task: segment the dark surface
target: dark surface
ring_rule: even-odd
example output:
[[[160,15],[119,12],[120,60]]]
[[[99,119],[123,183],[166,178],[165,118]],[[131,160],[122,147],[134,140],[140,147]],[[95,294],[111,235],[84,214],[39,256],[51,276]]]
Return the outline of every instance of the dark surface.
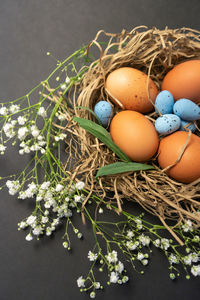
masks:
[[[108,32],[120,32],[123,28],[129,30],[138,25],[156,26],[162,30],[167,24],[170,29],[184,26],[199,29],[199,16],[200,4],[199,0],[184,1],[180,0],[167,1],[139,0],[109,0],[71,0],[0,0],[0,97],[1,101],[8,101],[23,95],[46,77],[55,65],[51,58],[46,56],[46,52],[49,51],[58,58],[62,59],[69,55],[83,44],[89,43],[99,29],[103,29]],[[80,294],[76,284],[76,279],[82,274],[86,274],[89,264],[86,258],[89,250],[92,246],[92,236],[90,228],[86,227],[82,228],[86,240],[80,241],[72,238],[73,248],[72,253],[67,253],[62,246],[61,237],[64,229],[58,230],[54,238],[43,238],[39,242],[35,241],[29,243],[25,241],[25,232],[17,232],[17,223],[32,212],[31,205],[8,195],[7,190],[3,190],[0,195],[0,300],[41,300],[88,299],[90,295]],[[134,272],[130,274],[130,282],[125,286],[112,285],[97,295],[97,299],[148,299],[152,300],[177,299],[199,299],[199,279],[193,278],[189,281],[183,278],[173,282],[168,277],[167,263],[159,252],[153,252],[150,265],[146,269],[145,275],[141,276]],[[11,149],[4,157],[0,156],[0,176],[20,170],[22,163],[16,156],[15,150]],[[83,227],[78,217],[76,223]],[[139,208],[132,206],[134,210]]]

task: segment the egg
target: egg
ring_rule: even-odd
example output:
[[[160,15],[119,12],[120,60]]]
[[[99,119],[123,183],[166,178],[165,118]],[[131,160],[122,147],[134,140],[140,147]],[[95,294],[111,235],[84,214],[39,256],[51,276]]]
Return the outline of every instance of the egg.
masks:
[[[173,110],[174,114],[178,115],[181,119],[188,121],[194,121],[200,119],[200,108],[198,105],[191,101],[187,99],[178,99],[180,100],[176,101],[173,107]]]
[[[167,135],[172,133],[179,129],[179,128],[181,124],[181,119],[177,116],[173,114],[166,114],[162,116],[157,118],[155,122],[155,127],[157,132],[162,135]]]
[[[94,108],[94,112],[101,122],[104,127],[107,127],[112,117],[113,113],[112,107],[110,103],[102,100],[97,103]]]
[[[158,135],[153,124],[152,124],[150,120],[140,113],[135,111],[127,110],[123,110],[116,114],[113,118],[110,125],[110,132],[112,139],[117,146],[132,160],[138,162],[143,162],[148,160],[152,158],[158,149],[159,141]]]
[[[115,70],[108,75],[105,84],[105,90],[109,97],[111,101],[115,103],[119,108],[127,110],[132,110],[143,113],[147,113],[153,111],[155,99],[158,93],[157,87],[154,83],[150,77],[148,80],[148,76],[144,73],[137,69],[129,67],[122,67]]]
[[[178,181],[184,183],[190,183],[199,178],[200,176],[200,137],[194,134],[191,134],[189,141],[185,150],[179,162],[175,165],[167,170],[166,172],[169,176]],[[158,152],[158,162],[161,168],[163,169],[175,163],[177,160],[185,144],[188,137],[188,132],[182,131],[177,131],[163,138],[160,142]]]
[[[163,80],[162,85],[162,90],[167,90],[171,92],[175,100],[175,101],[182,98],[190,99],[192,101],[196,103],[200,103],[200,60],[194,59],[196,60],[189,60],[184,62],[177,65],[171,70],[167,73]]]
[[[171,114],[173,112],[174,100],[173,96],[169,91],[165,90],[162,90],[157,96],[155,102],[155,108],[156,112],[163,114]]]
[[[187,121],[181,120],[181,124],[179,128],[180,131],[189,131],[189,130],[193,132],[195,132],[196,128],[194,124],[194,123],[189,122]]]

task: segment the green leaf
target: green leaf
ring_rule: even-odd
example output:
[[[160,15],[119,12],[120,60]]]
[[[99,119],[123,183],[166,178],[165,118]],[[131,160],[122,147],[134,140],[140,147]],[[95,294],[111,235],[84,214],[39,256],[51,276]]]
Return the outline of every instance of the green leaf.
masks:
[[[80,126],[89,132],[94,136],[96,137],[102,142],[109,148],[121,159],[126,162],[130,162],[131,160],[127,155],[123,153],[119,147],[113,142],[111,137],[107,130],[101,126],[90,120],[84,119],[85,118],[74,117],[74,119],[73,120],[77,122]]]
[[[155,168],[151,165],[146,164],[131,162],[118,162],[104,166],[98,170],[96,177],[108,175],[112,175],[116,174],[121,173],[132,171],[149,170]]]
[[[83,106],[76,106],[76,108],[80,109],[84,109],[88,111],[93,115],[94,115],[97,120],[99,124],[99,125],[103,125],[102,124],[100,120],[96,114],[95,115],[94,111],[87,107]]]

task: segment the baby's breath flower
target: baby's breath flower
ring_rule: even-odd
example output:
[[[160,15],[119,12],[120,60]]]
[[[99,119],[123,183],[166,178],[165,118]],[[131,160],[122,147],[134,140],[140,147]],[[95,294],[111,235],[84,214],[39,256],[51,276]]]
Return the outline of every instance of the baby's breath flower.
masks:
[[[118,264],[115,265],[115,271],[119,272],[117,273],[122,273],[124,269],[124,264],[120,261],[119,260]]]
[[[130,239],[134,237],[134,234],[132,230],[128,230],[127,233],[127,237]]]
[[[5,146],[2,144],[0,144],[0,150],[1,154],[4,154],[5,149],[6,151],[6,146]]]
[[[148,264],[148,260],[147,259],[143,259],[142,261],[141,259],[141,262],[144,266]]]
[[[26,121],[26,117],[22,116],[19,116],[17,120],[19,125],[24,125],[25,124],[27,120]]]
[[[32,226],[33,225],[34,225],[37,218],[36,216],[30,215],[27,219],[26,221],[28,225]]]
[[[77,280],[77,284],[79,288],[81,287],[85,287],[85,280],[81,275]]]
[[[101,214],[104,212],[102,208],[100,207],[98,212]]]
[[[79,195],[75,195],[74,198],[75,202],[77,203],[81,202],[81,196]]]
[[[155,247],[160,247],[161,242],[160,239],[156,239],[156,241],[155,239],[153,243]]]
[[[108,255],[106,255],[106,259],[107,259],[109,263],[116,263],[118,260],[117,253],[114,249],[113,251],[108,253]]]
[[[68,87],[67,86],[64,82],[63,85],[62,83],[60,87],[63,91],[64,90]]]
[[[149,246],[149,245],[151,241],[149,237],[148,236],[144,236],[143,234],[139,236],[139,240],[142,245],[145,246]]]
[[[82,190],[84,188],[85,184],[84,182],[80,181],[76,183],[75,186],[78,190]]]
[[[22,127],[18,129],[18,136],[19,140],[24,140],[26,137],[29,131],[27,127]]]
[[[182,228],[184,232],[188,232],[193,231],[193,225],[191,221],[192,220],[185,220],[185,222],[182,226]]]
[[[20,229],[25,229],[27,227],[27,223],[23,221],[21,221],[18,225]]]
[[[138,251],[137,259],[141,261],[144,257],[145,257],[143,253],[139,252]]]
[[[38,111],[38,115],[44,118],[48,115],[47,114],[46,111],[44,107],[40,107]]]
[[[51,183],[50,182],[50,181],[46,182],[43,182],[40,187],[42,190],[47,190],[49,187]]]
[[[42,216],[41,221],[44,225],[45,224],[49,221],[49,218],[45,216]]]
[[[70,83],[70,78],[67,76],[65,80],[65,83],[68,84]]]
[[[110,277],[110,283],[117,283],[117,282],[119,278],[118,273],[116,272],[111,272]]]
[[[15,195],[18,191],[20,187],[19,181],[13,181],[9,180],[6,182],[6,186],[7,186],[9,190],[9,194],[11,195]]]
[[[0,115],[5,116],[8,114],[8,109],[7,108],[3,106],[3,107],[0,108]]]
[[[38,236],[39,235],[42,233],[42,227],[38,225],[38,226],[35,227],[33,231],[33,234]]]
[[[64,242],[63,243],[63,247],[67,249],[68,247],[69,246],[67,241],[66,241]]]
[[[139,242],[138,241],[132,242],[134,241],[128,241],[127,240],[126,245],[130,250],[134,250],[139,246]]]
[[[18,105],[12,104],[9,109],[12,114],[15,113],[16,113],[20,110],[20,106]]]
[[[170,264],[178,264],[179,262],[179,258],[175,255],[173,254],[174,253],[170,254],[169,259],[168,257]]]
[[[93,290],[90,294],[90,298],[94,299],[96,295],[94,291]]]
[[[100,282],[94,282],[94,288],[96,289],[100,289],[101,285]]]
[[[65,139],[67,135],[63,133],[58,134],[60,135],[55,136],[55,141],[65,140],[63,139]]]
[[[57,193],[58,192],[59,192],[63,190],[64,186],[60,184],[57,184],[55,189]]]
[[[194,265],[193,267],[192,265],[191,272],[194,276],[200,276],[200,265]]]
[[[97,254],[92,252],[93,251],[89,251],[88,254],[88,259],[91,261],[95,261],[97,258]]]
[[[174,280],[176,277],[174,273],[170,273],[170,279]]]
[[[161,241],[161,248],[165,250],[166,250],[170,247],[170,243],[168,239],[164,238],[162,238]]]
[[[8,138],[11,138],[15,136],[14,125],[15,124],[10,123],[6,123],[3,128],[3,130],[5,134]]]
[[[124,283],[126,283],[129,279],[129,277],[127,276],[123,276],[122,281]]]
[[[30,232],[26,237],[25,236],[26,241],[31,241],[33,238]]]
[[[36,138],[37,137],[39,136],[40,132],[36,125],[32,125],[30,129],[31,131],[32,136]]]

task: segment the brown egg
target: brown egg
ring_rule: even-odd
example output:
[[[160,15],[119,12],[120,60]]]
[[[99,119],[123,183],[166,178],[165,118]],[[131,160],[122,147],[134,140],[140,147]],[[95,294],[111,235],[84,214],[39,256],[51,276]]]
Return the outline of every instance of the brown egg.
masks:
[[[171,70],[170,70],[164,78],[162,85],[162,90],[167,90],[172,93],[173,97],[174,97],[175,101],[179,99],[184,98],[188,99],[196,103],[200,103],[200,60],[190,60],[185,62],[181,63],[176,66]]]
[[[113,118],[110,125],[110,133],[113,140],[116,145],[132,160],[138,162],[142,162],[151,159],[156,152],[158,147],[159,142],[158,135],[152,123],[145,116],[138,112],[128,110],[124,110],[116,114]]]
[[[153,81],[149,77],[149,82],[146,74],[134,68],[128,67],[123,67],[118,69],[117,69],[110,73],[107,78],[105,85],[105,89],[111,100],[122,109],[131,110],[137,111],[143,113],[147,113],[153,110],[154,106],[153,107],[152,101],[154,104],[158,92],[157,88]]]
[[[167,174],[174,179],[181,182],[185,183],[189,183],[199,178],[200,176],[200,139],[196,134],[192,134],[185,150],[179,162],[174,166],[167,170]],[[159,165],[164,169],[165,168],[176,162],[186,142],[188,136],[188,132],[178,131],[168,136],[163,138],[160,142],[158,153],[159,153],[158,160]]]

